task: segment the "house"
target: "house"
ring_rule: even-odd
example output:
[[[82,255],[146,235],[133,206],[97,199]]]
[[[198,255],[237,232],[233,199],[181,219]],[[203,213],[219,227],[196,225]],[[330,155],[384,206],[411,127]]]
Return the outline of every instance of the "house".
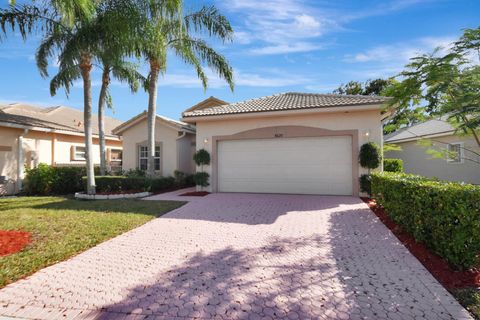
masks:
[[[24,168],[31,168],[40,163],[44,163],[55,166],[83,166],[85,162],[85,151],[83,126],[83,111],[63,106],[44,108],[27,104],[15,103],[6,105],[0,105],[0,194],[12,194],[21,190],[21,182],[24,175]],[[110,166],[120,168],[122,159],[122,145],[119,137],[112,134],[111,130],[122,122],[112,118],[106,117],[105,121],[106,133],[107,157]],[[93,152],[95,165],[100,163],[100,155],[98,141],[98,119],[93,115],[92,122],[94,147]]]
[[[193,155],[195,151],[195,127],[183,122],[177,121],[157,114],[156,118],[155,139],[156,143],[155,158],[155,170],[156,174],[164,176],[173,176],[176,170],[186,173],[192,173],[196,170],[193,160]],[[124,152],[123,157],[123,170],[135,169],[146,170],[148,158],[147,133],[147,112],[145,111],[140,114],[127,121],[114,129],[113,133],[122,137],[123,147]]]
[[[398,158],[403,160],[405,172],[431,177],[435,177],[442,180],[457,181],[476,184],[480,184],[480,148],[472,135],[461,135],[457,134],[455,128],[443,118],[439,119],[433,119],[405,128],[386,136],[384,141],[387,143],[395,144],[401,147],[402,151],[389,151],[385,156],[389,158]],[[429,150],[442,151],[445,155],[444,159],[439,158],[435,158],[430,154],[426,152]],[[422,139],[428,139],[432,145],[429,146],[425,144],[419,143]]]
[[[285,93],[229,104],[210,100],[211,107],[202,103],[189,109],[184,112],[182,121],[196,126],[196,149],[206,149],[210,154],[212,159],[211,164],[203,169],[210,175],[210,185],[207,190],[213,192],[242,192],[340,195],[359,195],[359,176],[366,171],[358,165],[358,154],[359,146],[370,141],[382,145],[382,120],[389,115],[382,113],[383,105],[388,98],[373,96],[360,96],[296,93]]]

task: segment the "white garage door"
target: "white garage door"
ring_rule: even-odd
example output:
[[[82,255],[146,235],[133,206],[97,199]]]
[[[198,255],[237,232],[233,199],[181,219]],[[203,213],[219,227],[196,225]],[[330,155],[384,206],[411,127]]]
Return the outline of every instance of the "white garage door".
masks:
[[[334,136],[332,137],[284,138],[222,141],[218,142],[218,192],[286,193],[301,194],[352,195],[352,142],[350,136]]]

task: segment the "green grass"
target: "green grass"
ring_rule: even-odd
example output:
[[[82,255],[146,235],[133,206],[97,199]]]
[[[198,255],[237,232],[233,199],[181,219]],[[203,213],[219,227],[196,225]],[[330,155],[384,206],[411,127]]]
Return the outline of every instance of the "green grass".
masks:
[[[466,289],[460,289],[453,292],[453,293],[456,298],[472,315],[475,319],[480,320],[480,288],[468,288]]]
[[[179,207],[184,204],[183,202],[167,201],[113,200],[83,201],[59,197],[22,197],[18,198],[0,199],[0,230],[19,230],[32,232],[32,243],[19,252],[8,256],[0,257],[0,288],[47,266],[66,259],[111,238],[141,225],[154,218]]]

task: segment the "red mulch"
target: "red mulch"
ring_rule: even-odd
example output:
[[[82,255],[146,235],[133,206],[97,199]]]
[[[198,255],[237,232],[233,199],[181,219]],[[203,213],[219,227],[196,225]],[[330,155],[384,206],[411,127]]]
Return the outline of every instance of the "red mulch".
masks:
[[[442,285],[448,289],[451,289],[467,287],[480,287],[480,269],[474,269],[467,271],[456,271],[451,268],[448,263],[439,256],[433,253],[426,247],[422,244],[417,242],[411,235],[407,233],[386,214],[383,208],[375,203],[375,201],[369,198],[361,198],[385,225],[391,230],[394,234],[405,246],[425,267]]]
[[[210,192],[202,191],[196,191],[194,192],[189,192],[178,195],[181,196],[198,196],[200,197],[205,196],[209,194],[210,194]]]
[[[23,249],[26,245],[30,243],[31,239],[31,233],[27,232],[19,231],[14,231],[0,230],[0,256],[4,256],[12,254],[18,252]]]

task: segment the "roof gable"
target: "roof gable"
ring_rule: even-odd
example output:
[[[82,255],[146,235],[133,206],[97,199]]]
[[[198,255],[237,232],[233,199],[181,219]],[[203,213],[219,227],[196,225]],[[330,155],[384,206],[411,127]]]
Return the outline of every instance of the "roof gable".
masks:
[[[210,96],[210,97],[204,100],[185,110],[184,113],[187,112],[191,112],[195,110],[201,110],[212,107],[224,105],[228,105],[228,102],[224,101],[213,96]]]
[[[183,122],[168,118],[160,115],[156,115],[156,120],[159,121],[176,130],[194,133],[195,131],[195,127]],[[125,122],[113,129],[113,132],[118,135],[120,135],[127,130],[132,127],[144,121],[146,121],[147,117],[147,111],[143,111],[143,112]]]

